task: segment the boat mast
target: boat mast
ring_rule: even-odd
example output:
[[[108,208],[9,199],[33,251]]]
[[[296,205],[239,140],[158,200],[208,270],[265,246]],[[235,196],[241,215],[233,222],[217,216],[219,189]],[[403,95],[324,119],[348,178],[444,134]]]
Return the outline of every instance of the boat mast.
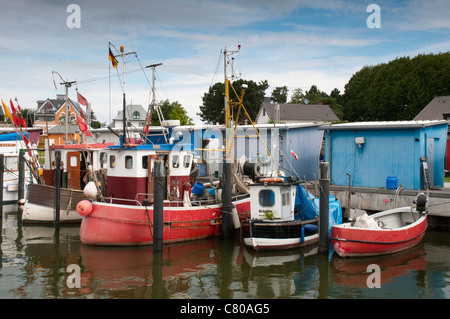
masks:
[[[127,123],[126,114],[126,56],[134,54],[135,56],[137,52],[132,52],[124,53],[124,46],[120,46],[120,53],[114,57],[121,57],[123,62],[123,134],[121,143],[123,147],[124,146],[126,145],[126,121]],[[116,47],[111,43],[108,43],[111,45],[118,51]]]
[[[232,134],[232,119],[230,107],[229,90],[229,81],[227,76],[228,56],[240,51],[229,51],[225,47],[223,51],[224,55],[224,76],[225,92],[224,101],[225,119],[224,123],[225,127],[225,136],[226,142],[222,170],[223,168],[223,177],[222,202],[223,206],[222,207],[223,212],[222,217],[222,232],[224,237],[230,237],[232,232],[232,192],[232,159],[233,161],[232,152],[232,145],[233,141]],[[240,44],[237,48],[240,50]]]

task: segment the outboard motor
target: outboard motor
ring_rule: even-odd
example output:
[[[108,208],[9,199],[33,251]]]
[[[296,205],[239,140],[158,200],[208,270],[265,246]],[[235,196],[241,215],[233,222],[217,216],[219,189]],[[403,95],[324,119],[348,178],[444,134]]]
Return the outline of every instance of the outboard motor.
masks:
[[[427,212],[427,208],[428,198],[424,193],[419,193],[421,194],[418,194],[415,201],[416,207],[417,212],[419,212],[419,214],[423,214]]]

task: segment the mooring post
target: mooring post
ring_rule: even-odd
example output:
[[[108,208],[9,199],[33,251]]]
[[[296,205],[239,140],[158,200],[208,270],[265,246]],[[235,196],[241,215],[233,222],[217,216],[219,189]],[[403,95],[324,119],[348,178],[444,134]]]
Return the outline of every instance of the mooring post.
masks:
[[[60,216],[60,198],[61,178],[61,157],[59,153],[56,157],[55,181],[55,200],[54,198],[55,204],[55,226],[59,228]]]
[[[329,186],[330,182],[329,169],[329,162],[321,162],[319,167],[320,169],[320,175],[319,182],[320,186],[319,205],[319,252],[328,252],[329,242]]]
[[[25,171],[24,152],[20,150],[19,155],[19,166],[18,185],[18,204],[20,205],[24,204],[24,198],[25,200],[24,191]]]
[[[0,210],[0,216],[2,216],[3,208],[3,192],[4,170],[4,154],[0,154],[0,185],[2,185],[2,189],[0,193],[0,203],[1,201]]]
[[[156,160],[154,163],[154,170],[153,174],[154,178],[154,197],[153,220],[153,252],[161,252],[163,248],[163,213],[164,209],[163,205],[164,197],[165,173],[165,168],[163,160]]]
[[[232,231],[232,163],[224,162],[222,168],[223,166],[223,172],[222,181],[223,185],[222,190],[222,235],[225,239],[231,237]]]

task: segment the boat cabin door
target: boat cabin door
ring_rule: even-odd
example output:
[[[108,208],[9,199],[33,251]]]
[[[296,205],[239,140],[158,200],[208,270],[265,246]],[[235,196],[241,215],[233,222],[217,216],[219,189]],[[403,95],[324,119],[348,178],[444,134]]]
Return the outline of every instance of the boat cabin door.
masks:
[[[76,189],[80,189],[80,153],[78,152],[68,152],[67,155],[67,188]]]

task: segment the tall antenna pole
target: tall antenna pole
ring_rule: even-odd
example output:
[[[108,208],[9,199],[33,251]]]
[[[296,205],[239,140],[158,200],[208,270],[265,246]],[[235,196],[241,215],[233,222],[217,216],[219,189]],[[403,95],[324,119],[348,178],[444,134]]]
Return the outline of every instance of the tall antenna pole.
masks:
[[[52,74],[55,73],[60,77],[62,81],[60,84],[65,86],[66,90],[65,95],[66,112],[65,121],[65,144],[68,144],[68,131],[69,123],[70,111],[68,94],[68,90],[72,85],[76,83],[76,81],[65,81],[61,75],[57,72],[56,71],[52,71]]]
[[[152,100],[150,104],[147,112],[147,116],[145,128],[145,133],[149,134],[148,133],[148,127],[151,121],[151,116],[152,112],[157,104],[156,101],[156,90],[155,83],[156,77],[155,73],[156,71],[156,67],[161,65],[164,63],[158,63],[150,65],[149,65],[144,68],[152,68]],[[162,121],[164,121],[164,117],[159,107],[156,107],[157,114],[162,127]],[[164,137],[167,143],[167,138],[165,128],[163,128]]]

